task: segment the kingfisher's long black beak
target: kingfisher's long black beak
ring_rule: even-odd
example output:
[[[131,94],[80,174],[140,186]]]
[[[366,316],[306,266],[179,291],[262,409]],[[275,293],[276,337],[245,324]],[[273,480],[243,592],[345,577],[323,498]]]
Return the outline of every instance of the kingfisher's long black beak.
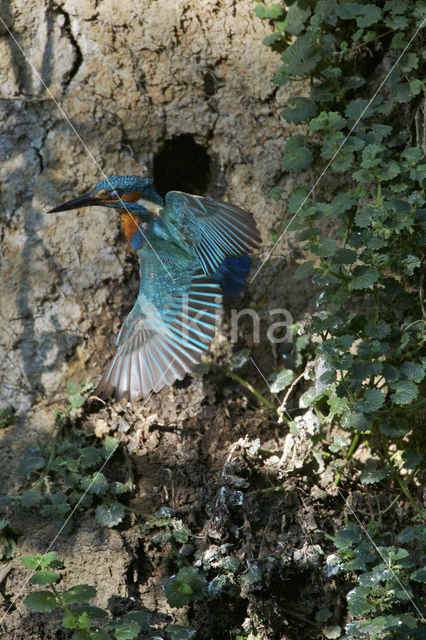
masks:
[[[47,213],[54,213],[61,212],[94,205],[103,206],[104,200],[97,196],[93,191],[77,198],[71,200],[63,204],[48,211]]]

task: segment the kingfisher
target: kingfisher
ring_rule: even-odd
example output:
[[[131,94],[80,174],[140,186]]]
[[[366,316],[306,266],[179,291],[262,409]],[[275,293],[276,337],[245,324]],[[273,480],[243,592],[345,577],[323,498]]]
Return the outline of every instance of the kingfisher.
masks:
[[[168,191],[163,202],[150,179],[143,177],[125,175],[108,177],[102,180],[89,192],[52,209],[48,213],[62,212],[84,207],[101,206],[112,208],[119,212],[123,234],[130,251],[138,256],[140,265],[140,289],[134,306],[120,329],[116,342],[117,350],[95,391],[96,395],[105,398],[113,395],[117,401],[123,398],[133,401],[181,380],[199,363],[213,337],[221,306],[222,295],[236,295],[244,290],[251,263],[250,254],[259,247],[260,236],[252,215],[233,204],[177,191]]]

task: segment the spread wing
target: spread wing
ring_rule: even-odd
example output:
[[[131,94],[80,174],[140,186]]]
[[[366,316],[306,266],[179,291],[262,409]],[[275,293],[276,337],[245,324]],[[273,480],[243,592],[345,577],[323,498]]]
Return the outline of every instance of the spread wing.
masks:
[[[173,190],[166,195],[162,217],[167,225],[173,227],[173,236],[181,242],[197,259],[203,271],[207,275],[213,274],[227,256],[241,256],[251,253],[258,248],[260,241],[260,235],[257,229],[252,215],[237,207],[228,203],[218,202],[206,197],[195,196]]]
[[[117,339],[117,352],[94,393],[106,397],[114,393],[117,400],[126,396],[132,401],[151,392],[158,392],[166,385],[171,385],[178,379],[182,379],[200,361],[202,354],[206,351],[214,333],[221,300],[219,285],[200,270],[195,260],[182,251],[180,257],[170,255],[170,249],[154,253],[149,245],[139,251],[141,279],[140,291],[135,305],[123,324]]]

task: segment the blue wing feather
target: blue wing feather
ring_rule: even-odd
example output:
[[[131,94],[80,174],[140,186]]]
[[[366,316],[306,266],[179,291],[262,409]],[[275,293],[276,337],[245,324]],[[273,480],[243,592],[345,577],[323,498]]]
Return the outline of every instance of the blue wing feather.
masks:
[[[234,296],[238,295],[247,285],[246,279],[249,274],[251,265],[251,256],[242,256],[240,257],[226,257],[224,261],[211,277],[218,281],[225,295]]]

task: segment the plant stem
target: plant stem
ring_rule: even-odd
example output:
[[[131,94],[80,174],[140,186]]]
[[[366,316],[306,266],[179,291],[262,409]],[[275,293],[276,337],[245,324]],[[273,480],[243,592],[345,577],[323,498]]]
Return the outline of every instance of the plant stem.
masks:
[[[389,466],[392,470],[400,487],[407,499],[416,511],[424,518],[424,511],[421,507],[415,500],[411,494],[406,484],[400,474],[397,466],[393,464],[390,458],[387,448],[386,444],[386,440],[383,434],[381,434],[382,444],[385,456]]]
[[[252,393],[266,406],[276,414],[277,414],[277,409],[275,405],[270,401],[266,398],[258,391],[247,381],[230,370],[224,367],[219,368],[229,377],[239,383],[247,389]]]

